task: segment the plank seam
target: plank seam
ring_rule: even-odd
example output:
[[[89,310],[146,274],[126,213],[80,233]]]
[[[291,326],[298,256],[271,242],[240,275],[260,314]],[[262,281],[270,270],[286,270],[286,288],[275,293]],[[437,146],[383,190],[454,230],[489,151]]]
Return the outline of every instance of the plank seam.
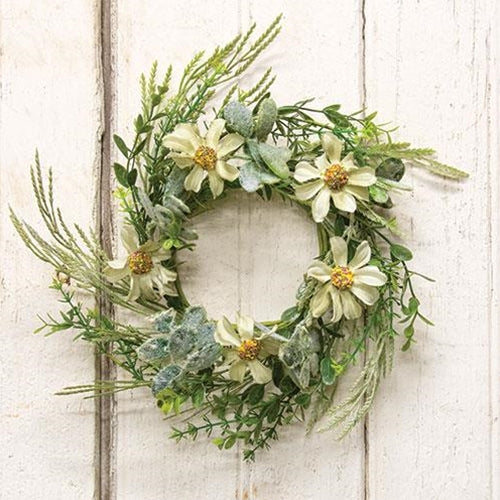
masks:
[[[362,115],[365,116],[365,111],[367,103],[366,61],[366,27],[367,23],[366,6],[366,0],[361,0],[360,7],[360,16],[361,20],[360,27],[360,43],[361,47],[360,62],[360,78]],[[364,417],[362,433],[363,461],[363,499],[368,500],[369,496],[369,419],[368,415]]]
[[[96,229],[101,246],[108,255],[112,255],[113,229],[113,222],[111,206],[111,134],[114,76],[111,63],[112,57],[111,24],[111,0],[98,0],[97,7],[98,16],[97,39],[99,54],[99,72],[101,96],[101,133],[100,140],[101,144],[96,189]],[[95,428],[95,488],[94,499],[99,500],[112,500],[116,498],[115,478],[116,402],[113,394],[95,398],[96,403]],[[116,371],[108,356],[99,351],[95,351],[95,380],[112,380],[116,378]],[[97,297],[97,313],[113,320],[114,316],[114,307],[106,297],[101,295]]]

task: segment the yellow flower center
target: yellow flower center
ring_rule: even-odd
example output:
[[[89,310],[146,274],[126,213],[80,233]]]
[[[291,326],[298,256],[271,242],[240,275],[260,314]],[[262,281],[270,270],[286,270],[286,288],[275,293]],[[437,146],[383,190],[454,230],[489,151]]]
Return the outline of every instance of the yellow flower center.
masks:
[[[141,275],[150,272],[154,266],[151,256],[148,253],[138,250],[129,255],[128,260],[128,264],[129,268],[133,274]]]
[[[332,191],[337,191],[347,184],[348,180],[348,174],[346,170],[339,164],[333,164],[327,168],[323,175],[323,180],[329,187]]]
[[[347,267],[336,266],[332,269],[331,276],[331,282],[337,289],[342,290],[348,289],[352,287],[353,283],[353,274],[351,270]]]
[[[194,157],[194,162],[204,170],[212,170],[215,168],[217,160],[217,155],[215,150],[209,147],[205,146],[200,146],[196,151]]]
[[[251,340],[246,340],[242,342],[238,349],[238,354],[240,359],[250,361],[255,360],[259,354],[261,350],[261,342],[252,338]]]

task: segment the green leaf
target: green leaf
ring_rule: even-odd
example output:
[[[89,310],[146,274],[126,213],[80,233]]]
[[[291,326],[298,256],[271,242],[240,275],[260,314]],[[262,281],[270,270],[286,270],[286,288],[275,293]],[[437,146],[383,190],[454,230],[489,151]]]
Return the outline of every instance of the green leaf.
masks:
[[[263,384],[253,384],[249,389],[246,397],[247,401],[250,405],[254,405],[258,403],[263,399],[264,395],[264,391],[265,389]]]
[[[123,155],[127,158],[129,157],[129,150],[121,137],[115,134],[113,136],[114,141],[116,145]]]
[[[138,175],[137,169],[134,168],[129,172],[127,176],[127,180],[129,187],[131,187],[135,185],[137,179],[137,175]]]
[[[409,314],[411,315],[415,314],[418,310],[420,303],[416,297],[411,297],[409,300],[408,306]]]
[[[264,143],[260,143],[259,146],[259,152],[262,159],[273,173],[282,179],[289,177],[290,173],[287,163],[290,159],[292,154],[288,148],[280,147]]]
[[[307,393],[301,393],[294,397],[296,403],[300,406],[304,408],[308,407],[311,401],[311,395]]]
[[[133,158],[134,157],[138,155],[144,148],[145,145],[147,141],[147,137],[146,139],[143,139],[136,147],[132,153]]]
[[[225,441],[224,445],[224,449],[229,449],[233,447],[236,442],[236,436],[234,435],[230,435]]]
[[[276,104],[274,100],[270,98],[267,98],[262,100],[259,106],[257,113],[255,128],[255,132],[258,140],[260,141],[264,141],[272,130],[277,117],[277,113],[278,113]]]
[[[223,449],[224,441],[225,443],[225,438],[220,437],[216,437],[211,440],[212,443],[214,444],[221,450]]]
[[[205,396],[205,391],[203,386],[201,386],[192,394],[191,399],[194,407],[200,407],[202,404],[204,400]]]
[[[125,187],[129,187],[127,176],[128,176],[127,171],[125,167],[118,163],[114,163],[113,168],[114,168],[115,176],[117,180],[121,185]]]
[[[390,252],[393,259],[395,260],[404,261],[408,261],[412,259],[413,258],[413,254],[412,253],[409,249],[404,246],[397,244],[392,244],[390,248]]]
[[[282,314],[280,319],[284,322],[290,322],[294,320],[298,317],[299,313],[299,312],[296,306],[294,306],[285,310]]]
[[[405,171],[405,167],[403,162],[399,159],[395,158],[388,158],[381,163],[376,170],[376,175],[396,182],[400,181],[404,175]]]
[[[351,125],[345,115],[339,112],[340,105],[336,104],[325,107],[322,111],[323,113],[329,121],[336,125],[340,127],[350,127]]]
[[[320,371],[323,383],[326,385],[331,385],[334,383],[336,375],[333,367],[331,357],[326,357],[321,360],[320,367]]]
[[[238,101],[232,101],[225,107],[223,115],[226,122],[226,129],[230,132],[235,132],[245,137],[250,137],[253,132],[253,120],[251,111]]]
[[[369,192],[371,199],[375,202],[379,204],[383,204],[387,202],[389,198],[388,191],[376,185],[372,185],[370,186],[369,187]]]

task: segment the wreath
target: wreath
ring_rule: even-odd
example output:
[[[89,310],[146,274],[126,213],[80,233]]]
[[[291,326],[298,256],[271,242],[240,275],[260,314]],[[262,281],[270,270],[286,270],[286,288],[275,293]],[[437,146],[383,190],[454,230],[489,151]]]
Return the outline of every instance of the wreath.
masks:
[[[257,450],[269,447],[282,425],[305,420],[310,431],[321,418],[321,430],[336,427],[343,436],[367,413],[380,382],[390,368],[396,341],[401,338],[403,351],[411,346],[418,321],[432,324],[422,313],[413,280],[424,276],[408,267],[413,253],[399,242],[397,221],[391,213],[394,195],[411,189],[402,182],[406,167],[421,167],[444,177],[461,178],[467,174],[434,160],[434,150],[412,148],[407,142],[394,142],[389,128],[376,124],[376,113],[343,114],[338,103],[316,109],[311,98],[278,107],[269,94],[274,78],[269,68],[249,89],[243,86],[242,76],[280,32],[280,17],[254,40],[255,25],[208,56],[198,52],[183,71],[177,90],[171,90],[171,66],[161,82],[157,81],[157,64],[141,79],[142,109],[134,122],[135,136],[129,141],[113,136],[124,161],[113,164],[118,188],[114,191],[123,217],[123,258],[112,259],[103,249],[96,232],[67,224],[54,203],[51,171],[44,181],[38,155],[31,173],[36,201],[50,237],[46,238],[12,212],[13,224],[29,250],[56,270],[52,288],[58,292],[65,307],[59,317],[47,316],[40,329],[50,332],[77,331],[77,338],[90,342],[130,375],[122,380],[105,380],[82,386],[65,388],[65,395],[89,391],[94,396],[148,386],[166,419],[174,419],[171,436],[177,440],[207,435],[223,450],[241,441],[245,459],[254,459]],[[196,248],[195,217],[212,208],[231,191],[255,193],[265,200],[280,198],[303,209],[317,226],[318,254],[307,269],[293,305],[276,320],[260,322],[237,312],[233,318],[209,319],[203,306],[190,304],[183,291],[176,260],[179,250]],[[130,313],[131,323],[121,322],[94,309],[88,309],[74,297],[83,291]],[[338,402],[334,394],[344,374],[355,362],[362,367],[346,398]],[[214,98],[222,92],[222,104],[214,108]]]

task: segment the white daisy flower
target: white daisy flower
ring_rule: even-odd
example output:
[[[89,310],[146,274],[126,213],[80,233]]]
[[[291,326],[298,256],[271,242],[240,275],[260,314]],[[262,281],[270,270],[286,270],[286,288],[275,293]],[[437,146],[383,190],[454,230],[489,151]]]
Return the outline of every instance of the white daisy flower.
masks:
[[[330,210],[330,198],[338,210],[352,213],[357,209],[356,198],[365,201],[369,200],[368,186],[375,184],[376,178],[374,170],[368,167],[359,168],[354,164],[352,152],[341,159],[341,154],[344,143],[329,131],[321,136],[321,141],[324,152],[320,157],[316,158],[314,166],[304,161],[298,162],[294,174],[295,180],[303,184],[295,186],[296,197],[300,200],[307,200],[314,198],[312,205],[312,213],[314,221],[318,223],[322,222]]]
[[[254,320],[247,316],[237,315],[236,330],[225,317],[217,322],[216,332],[214,336],[216,341],[226,348],[224,354],[226,362],[230,364],[229,377],[234,380],[241,382],[244,378],[247,371],[249,369],[254,380],[260,384],[267,384],[272,378],[272,370],[262,364],[261,360],[271,355],[277,355],[279,348],[279,343],[270,337],[274,331],[256,333],[254,330]]]
[[[202,182],[208,177],[210,188],[214,198],[218,197],[222,192],[224,187],[224,180],[233,181],[239,176],[239,170],[226,161],[227,156],[243,144],[244,138],[234,132],[221,137],[226,121],[222,119],[215,119],[211,124],[205,136],[201,136],[197,125],[190,123],[182,123],[177,125],[173,132],[165,136],[164,145],[173,151],[169,154],[179,168],[193,167],[191,171],[187,176],[184,183],[185,190],[199,192]]]
[[[121,236],[123,244],[128,253],[126,257],[109,261],[104,272],[109,281],[116,282],[130,277],[130,289],[127,299],[136,300],[141,296],[150,299],[156,299],[155,287],[160,295],[168,295],[173,296],[177,295],[174,285],[178,275],[160,264],[170,257],[170,252],[164,249],[159,242],[148,241],[141,246],[133,226],[127,224],[122,228]]]
[[[314,261],[308,270],[307,275],[319,281],[321,284],[310,302],[310,308],[314,317],[320,317],[332,306],[332,322],[338,322],[344,315],[347,320],[359,318],[362,313],[362,307],[358,300],[367,305],[372,305],[379,299],[379,293],[376,287],[386,284],[387,278],[376,266],[366,265],[371,257],[371,250],[367,241],[361,242],[357,248],[354,256],[351,261],[347,262],[348,251],[347,244],[342,237],[331,237],[330,244],[334,263],[333,268],[321,261]]]

